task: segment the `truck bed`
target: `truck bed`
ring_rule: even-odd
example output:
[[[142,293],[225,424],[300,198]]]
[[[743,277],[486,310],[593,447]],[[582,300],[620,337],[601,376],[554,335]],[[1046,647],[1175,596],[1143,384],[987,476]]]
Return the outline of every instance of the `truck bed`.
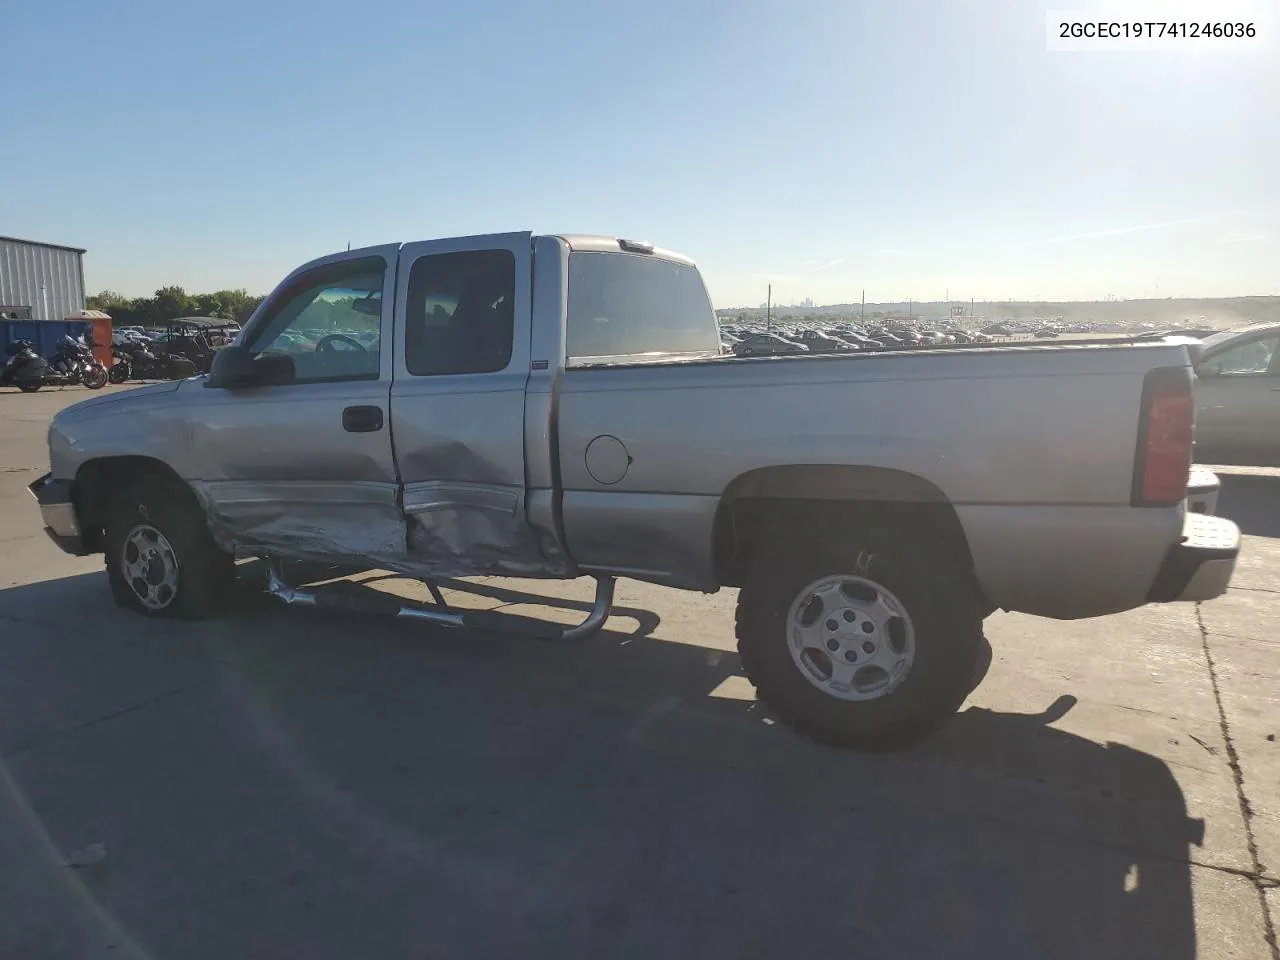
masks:
[[[763,471],[832,466],[849,468],[849,484],[871,484],[873,498],[886,501],[940,498],[952,505],[964,526],[975,565],[998,605],[1054,616],[1085,616],[1133,605],[1183,523],[1178,509],[1132,509],[1130,503],[1143,378],[1154,367],[1187,367],[1186,348],[1175,343],[1098,342],[1024,343],[869,351],[848,354],[755,358],[723,357],[576,365],[564,373],[560,399],[559,451],[565,531],[580,564],[681,586],[711,589],[718,581],[706,549],[721,499]],[[603,448],[625,463],[622,476],[604,486],[592,474],[592,460]]]

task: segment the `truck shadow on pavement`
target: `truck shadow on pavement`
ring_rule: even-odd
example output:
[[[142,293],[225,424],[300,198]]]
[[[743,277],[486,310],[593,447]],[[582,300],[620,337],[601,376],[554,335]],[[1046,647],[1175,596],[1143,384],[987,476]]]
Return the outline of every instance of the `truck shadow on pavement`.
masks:
[[[0,590],[0,746],[7,775],[0,779],[0,835],[47,835],[60,854],[102,842],[103,859],[75,870],[57,865],[40,844],[9,843],[23,858],[0,871],[23,881],[22,897],[0,901],[0,956],[81,956],[76,939],[102,916],[144,949],[151,957],[694,957],[698,958],[1119,957],[1191,958],[1196,955],[1189,856],[1201,833],[1168,766],[1154,756],[1120,745],[1088,741],[1053,726],[1075,701],[1065,694],[1036,716],[968,708],[928,742],[899,755],[869,756],[820,748],[775,725],[752,701],[727,695],[740,679],[736,657],[721,650],[652,638],[657,614],[637,633],[608,633],[574,646],[243,603],[222,621],[190,624],[147,621],[113,608],[101,573]],[[546,600],[503,590],[505,602]]]
[[[1218,476],[1221,483],[1217,513],[1235,522],[1244,534],[1273,538],[1280,537],[1280,475],[1223,473]]]

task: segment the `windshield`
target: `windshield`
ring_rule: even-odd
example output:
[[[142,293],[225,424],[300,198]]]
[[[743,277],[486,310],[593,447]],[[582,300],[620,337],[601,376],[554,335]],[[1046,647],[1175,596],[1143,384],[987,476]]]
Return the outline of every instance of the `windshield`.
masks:
[[[644,255],[579,251],[570,254],[567,329],[567,355],[571,358],[628,356],[648,354],[716,354],[720,352],[717,321],[701,277],[692,265]]]

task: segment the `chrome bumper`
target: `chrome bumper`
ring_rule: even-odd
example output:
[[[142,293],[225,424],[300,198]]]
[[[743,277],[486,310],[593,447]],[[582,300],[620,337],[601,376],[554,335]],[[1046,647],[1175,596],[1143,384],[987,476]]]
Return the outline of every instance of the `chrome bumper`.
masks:
[[[1185,515],[1182,539],[1169,550],[1148,596],[1148,602],[1188,601],[1195,602],[1210,600],[1224,593],[1228,589],[1240,548],[1240,531],[1234,523],[1223,518],[1196,513],[1189,513]]]
[[[51,540],[67,553],[80,556],[85,554],[72,497],[72,481],[54,479],[51,474],[46,474],[27,487],[38,503],[45,529]]]
[[[1191,470],[1186,498],[1188,511],[1208,515],[1215,515],[1220,487],[1220,481],[1216,474],[1202,466],[1193,466]]]

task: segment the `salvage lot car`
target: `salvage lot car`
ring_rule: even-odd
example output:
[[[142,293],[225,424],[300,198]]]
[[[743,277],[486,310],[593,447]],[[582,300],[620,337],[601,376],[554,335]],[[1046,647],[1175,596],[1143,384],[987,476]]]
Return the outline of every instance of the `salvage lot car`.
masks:
[[[279,558],[386,569],[421,578],[476,574],[597,579],[596,605],[582,625],[552,634],[581,637],[604,623],[618,575],[701,592],[740,585],[736,628],[743,667],[762,699],[785,721],[821,742],[880,749],[900,745],[938,726],[973,688],[984,616],[998,608],[1066,619],[1104,615],[1159,601],[1212,599],[1228,587],[1240,543],[1234,523],[1186,510],[1192,438],[1191,366],[1184,344],[1031,345],[748,359],[723,357],[712,305],[694,263],[676,254],[618,238],[518,233],[381,246],[334,255],[301,266],[265,301],[206,378],[149,387],[64,409],[49,428],[51,474],[31,485],[52,537],[71,553],[103,552],[115,600],[146,615],[198,617],[219,613],[239,554],[267,557],[272,592],[287,602],[384,611],[454,627],[480,622],[474,616],[378,599],[300,590],[282,580]],[[979,430],[969,414],[989,410]]]
[[[1196,414],[1198,458],[1206,462],[1280,465],[1280,322],[1247,326],[1214,334],[1203,341],[1196,364]]]

